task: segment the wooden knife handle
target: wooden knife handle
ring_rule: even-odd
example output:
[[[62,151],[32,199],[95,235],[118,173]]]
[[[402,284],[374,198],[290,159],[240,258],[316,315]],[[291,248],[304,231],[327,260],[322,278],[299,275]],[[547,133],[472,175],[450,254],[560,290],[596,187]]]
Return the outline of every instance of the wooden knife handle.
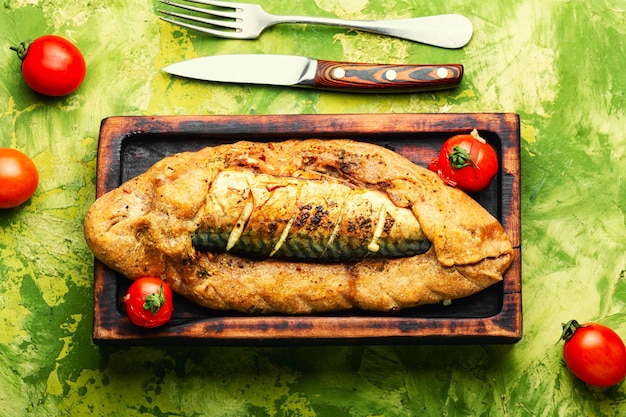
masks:
[[[429,65],[353,63],[318,60],[318,65],[313,85],[317,88],[360,92],[383,93],[415,92],[444,89],[456,87],[461,81],[463,74],[463,64]]]

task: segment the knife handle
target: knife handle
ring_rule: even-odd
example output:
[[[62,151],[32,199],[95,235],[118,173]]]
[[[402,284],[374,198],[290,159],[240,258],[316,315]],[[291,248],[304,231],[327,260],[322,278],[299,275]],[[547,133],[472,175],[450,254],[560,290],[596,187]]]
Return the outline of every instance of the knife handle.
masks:
[[[314,86],[318,88],[349,91],[378,93],[393,92],[414,92],[445,89],[456,87],[461,81],[463,74],[463,65],[459,64],[433,65],[385,64],[354,63],[318,60],[318,65],[314,80]]]

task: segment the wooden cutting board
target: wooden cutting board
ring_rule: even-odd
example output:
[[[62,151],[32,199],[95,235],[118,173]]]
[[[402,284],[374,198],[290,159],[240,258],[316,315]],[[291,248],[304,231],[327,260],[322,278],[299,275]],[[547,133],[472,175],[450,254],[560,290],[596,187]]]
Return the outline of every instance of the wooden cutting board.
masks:
[[[93,341],[100,344],[118,343],[125,344],[201,343],[212,344],[359,343],[515,343],[522,337],[521,280],[519,118],[516,114],[476,113],[472,114],[385,114],[315,115],[111,117],[103,120],[100,131],[96,191],[98,197],[145,171],[158,160],[174,153],[243,140],[264,141],[316,138],[343,138],[375,143],[392,149],[417,164],[424,166],[435,157],[444,141],[455,134],[470,132],[474,128],[496,149],[500,163],[500,171],[488,188],[472,196],[503,224],[515,248],[516,258],[500,283],[470,297],[455,301],[449,306],[438,305],[418,307],[387,314],[351,310],[341,313],[300,316],[252,316],[236,313],[204,309],[181,297],[175,297],[173,318],[167,326],[148,330],[133,325],[125,316],[122,299],[131,281],[95,260]]]

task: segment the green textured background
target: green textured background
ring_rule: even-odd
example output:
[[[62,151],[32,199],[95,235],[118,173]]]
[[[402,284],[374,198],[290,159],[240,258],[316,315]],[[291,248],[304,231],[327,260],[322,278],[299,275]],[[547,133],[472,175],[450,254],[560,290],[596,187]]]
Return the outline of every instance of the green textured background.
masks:
[[[398,18],[452,12],[464,14],[474,23],[474,39],[462,50],[446,50],[389,38],[319,26],[281,25],[254,41],[219,40],[179,30],[155,18],[153,0],[3,0],[0,11],[0,146],[17,148],[29,154],[40,168],[41,183],[34,197],[20,208],[0,212],[0,416],[171,416],[612,416],[626,416],[626,386],[595,390],[572,377],[562,364],[559,324],[571,318],[608,324],[626,339],[626,2],[622,0],[445,1],[345,0],[257,1],[271,12],[363,18]],[[94,198],[97,139],[101,119],[115,115],[341,113],[519,112],[521,119],[524,340],[513,346],[456,346],[186,347],[97,348],[91,341],[93,260],[82,238],[82,217]],[[467,72],[459,89],[436,93],[385,96],[345,94],[290,89],[206,84],[172,78],[159,71],[164,65],[192,57],[219,53],[297,53],[325,59],[414,63],[463,62]],[[51,32],[73,40],[85,54],[89,74],[79,90],[66,98],[48,99],[31,92],[20,77],[18,61],[9,46]]]

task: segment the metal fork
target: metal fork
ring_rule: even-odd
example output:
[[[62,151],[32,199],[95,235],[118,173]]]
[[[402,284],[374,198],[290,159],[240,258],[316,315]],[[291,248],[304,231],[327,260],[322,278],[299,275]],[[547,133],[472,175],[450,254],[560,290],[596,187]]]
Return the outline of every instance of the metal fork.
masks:
[[[259,5],[215,0],[186,0],[187,3],[178,3],[168,0],[159,0],[166,5],[196,13],[194,14],[185,14],[158,8],[159,13],[177,18],[173,19],[160,16],[160,18],[173,24],[219,37],[234,39],[256,39],[266,28],[281,23],[305,23],[338,26],[391,36],[412,41],[444,48],[461,48],[468,43],[472,35],[472,24],[466,17],[456,14],[446,14],[406,19],[386,20],[353,20],[300,16],[280,16],[269,14]],[[212,7],[197,7],[187,4],[194,3]],[[203,24],[195,25],[184,20]]]

